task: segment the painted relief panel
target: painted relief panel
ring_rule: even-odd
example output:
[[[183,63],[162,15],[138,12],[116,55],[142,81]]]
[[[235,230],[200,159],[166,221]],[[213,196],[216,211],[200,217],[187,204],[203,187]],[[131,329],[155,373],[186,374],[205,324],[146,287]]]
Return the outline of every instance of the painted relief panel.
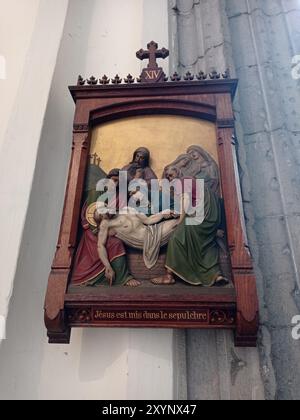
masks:
[[[77,250],[73,267],[70,287],[161,287],[213,286],[230,287],[230,266],[226,243],[225,225],[216,146],[216,129],[213,123],[192,118],[165,115],[133,117],[109,122],[94,128],[82,202],[81,223]],[[203,207],[199,214],[196,210],[197,206]]]

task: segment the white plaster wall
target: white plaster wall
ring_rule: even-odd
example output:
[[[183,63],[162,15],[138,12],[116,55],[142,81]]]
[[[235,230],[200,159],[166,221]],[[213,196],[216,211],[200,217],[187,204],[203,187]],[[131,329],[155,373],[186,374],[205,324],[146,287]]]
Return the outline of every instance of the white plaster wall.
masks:
[[[143,17],[142,34],[141,41],[144,49],[146,47],[148,42],[152,40],[156,41],[161,49],[163,47],[168,48],[169,44],[168,35],[169,30],[168,13],[168,0],[143,0]],[[169,75],[169,60],[158,59],[158,64],[163,68],[166,75]],[[140,69],[145,68],[145,60],[140,65]]]
[[[142,65],[135,57],[135,52],[147,42],[153,39],[163,46],[168,46],[167,0],[114,0],[71,0],[52,85],[40,142],[28,212],[21,245],[13,295],[8,320],[7,338],[0,350],[0,398],[43,399],[141,399],[172,398],[173,394],[173,334],[171,330],[87,329],[73,331],[70,345],[47,345],[43,316],[43,303],[47,279],[57,240],[70,152],[72,123],[74,105],[67,89],[68,84],[75,83],[78,75],[100,77],[105,73],[110,77],[118,73],[123,76],[129,73],[138,77]]]
[[[51,4],[46,0],[28,0],[28,10],[21,7],[22,17],[14,4],[16,11],[12,11],[9,2],[1,4],[4,15],[2,19],[11,24],[7,27],[14,28],[16,33],[10,38],[11,28],[7,33],[3,33],[2,45],[4,51],[8,51],[7,69],[8,79],[0,81],[3,88],[1,98],[2,103],[8,104],[8,111],[5,111],[0,144],[0,191],[1,201],[0,214],[1,232],[0,253],[1,269],[0,316],[6,316],[8,304],[12,289],[13,280],[15,273],[21,239],[29,198],[40,136],[52,78],[66,14],[68,0],[54,0]],[[19,59],[13,59],[14,55],[19,55]],[[7,9],[9,16],[4,16]],[[14,25],[21,22],[20,26]]]
[[[2,56],[5,64],[5,78],[0,78],[0,97],[1,95],[0,108],[1,121],[0,128],[0,149],[4,138],[4,134],[11,114],[12,109],[17,93],[24,68],[26,56],[28,52],[40,1],[38,0],[31,0],[27,1],[21,0],[17,0],[14,2],[9,2],[6,0],[0,0],[0,56]]]

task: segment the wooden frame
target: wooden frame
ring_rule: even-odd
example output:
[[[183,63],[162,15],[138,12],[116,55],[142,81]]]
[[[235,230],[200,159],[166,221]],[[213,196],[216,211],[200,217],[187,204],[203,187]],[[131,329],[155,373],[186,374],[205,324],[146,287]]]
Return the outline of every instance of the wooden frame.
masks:
[[[243,232],[233,155],[234,121],[232,102],[237,86],[237,80],[227,79],[195,80],[153,83],[102,84],[78,85],[69,88],[76,105],[73,132],[72,152],[62,220],[57,249],[51,270],[45,302],[45,322],[50,343],[69,343],[71,327],[150,327],[173,328],[202,328],[231,329],[235,331],[235,341],[237,346],[256,346],[258,323],[258,306],[255,277],[253,271],[252,262]],[[151,292],[140,289],[131,290],[123,294],[109,290],[99,293],[86,293],[81,289],[71,294],[68,290],[68,283],[77,242],[77,238],[85,173],[88,158],[92,127],[107,121],[130,116],[164,114],[189,116],[214,122],[216,126],[221,182],[225,207],[227,229],[234,285],[234,289],[202,289],[201,293],[195,293],[193,288],[182,296],[177,290],[168,288],[158,296]],[[137,315],[126,319],[128,311]]]

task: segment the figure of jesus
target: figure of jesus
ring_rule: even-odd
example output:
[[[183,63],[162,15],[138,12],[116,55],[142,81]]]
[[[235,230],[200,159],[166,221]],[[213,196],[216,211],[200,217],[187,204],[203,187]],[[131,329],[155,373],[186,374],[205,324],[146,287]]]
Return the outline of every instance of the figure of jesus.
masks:
[[[165,245],[168,241],[171,235],[180,222],[180,218],[177,218],[175,214],[170,211],[153,215],[148,217],[142,213],[137,212],[135,209],[129,208],[122,209],[122,214],[112,215],[105,211],[105,207],[96,210],[95,219],[99,222],[98,245],[98,251],[99,257],[105,267],[105,275],[110,285],[112,285],[115,278],[115,274],[109,261],[105,245],[109,236],[115,236],[123,241],[126,245],[143,250],[145,265],[149,268],[153,267],[157,260],[161,246]],[[140,280],[132,279],[127,282],[127,286],[135,287],[141,285]]]

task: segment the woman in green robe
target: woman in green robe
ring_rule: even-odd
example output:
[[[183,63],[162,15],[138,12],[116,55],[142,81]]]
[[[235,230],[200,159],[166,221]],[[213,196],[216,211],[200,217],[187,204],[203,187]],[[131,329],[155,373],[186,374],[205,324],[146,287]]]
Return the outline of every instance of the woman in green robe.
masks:
[[[169,240],[167,252],[166,263],[167,275],[164,277],[153,279],[152,282],[157,285],[168,284],[175,284],[175,275],[185,282],[192,285],[200,285],[208,287],[219,284],[226,284],[226,279],[222,276],[219,265],[219,250],[216,241],[221,222],[221,207],[220,200],[214,192],[205,186],[204,189],[204,219],[202,223],[190,223],[195,216],[189,216],[186,214],[181,214],[182,220]],[[182,195],[182,200],[186,200],[188,195],[194,206],[196,201],[196,180],[191,178],[193,187],[190,193]],[[167,174],[167,178],[171,181],[176,178],[180,178],[180,174],[177,167],[170,167]],[[185,203],[182,208],[187,208],[189,203]],[[186,178],[182,178],[179,182],[183,183]]]

